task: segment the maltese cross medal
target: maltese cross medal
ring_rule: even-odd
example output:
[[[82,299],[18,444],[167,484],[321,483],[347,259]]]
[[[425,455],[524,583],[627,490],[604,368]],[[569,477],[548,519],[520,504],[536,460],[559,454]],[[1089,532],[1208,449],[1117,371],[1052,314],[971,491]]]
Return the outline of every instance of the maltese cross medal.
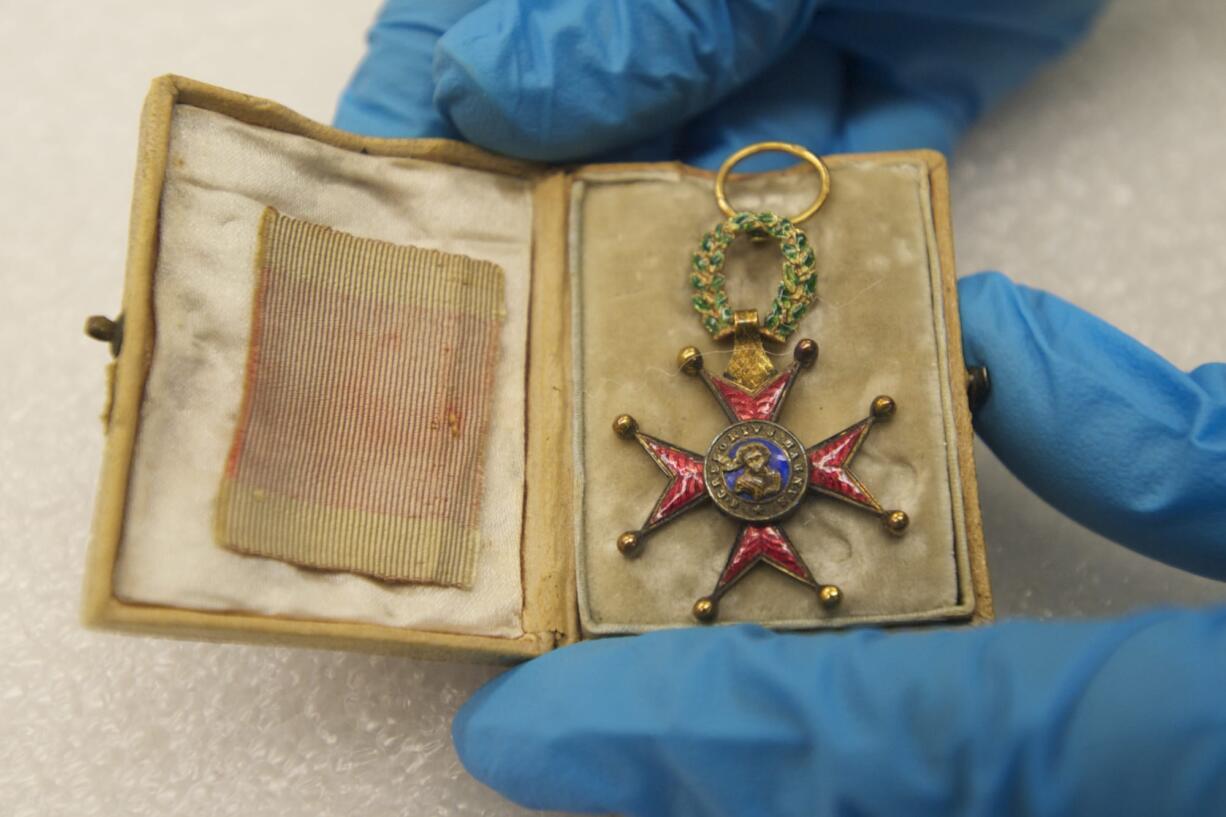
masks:
[[[814,591],[822,607],[832,611],[842,600],[842,592],[836,584],[818,582],[784,529],[783,522],[807,497],[822,495],[836,498],[877,515],[887,531],[902,535],[910,522],[905,511],[884,509],[849,466],[876,423],[894,416],[896,401],[885,394],[872,399],[868,416],[809,448],[777,418],[796,379],[817,361],[818,345],[808,338],[797,342],[788,368],[778,372],[763,346],[763,339],[781,342],[793,332],[812,299],[816,277],[814,253],[804,234],[790,221],[770,213],[737,213],[705,236],[691,263],[691,282],[697,293],[691,302],[714,340],[734,340],[728,367],[721,377],[706,370],[701,352],[691,345],[680,352],[678,363],[683,373],[701,378],[731,423],[713,439],[704,455],[695,453],[640,431],[638,422],[627,413],[616,417],[612,429],[624,439],[637,441],[669,480],[642,527],[620,534],[616,546],[627,557],[638,555],[647,536],[678,517],[709,502],[742,525],[712,592],[693,603],[692,614],[705,623],[717,618],[720,599],[758,564],[767,564]],[[760,324],[757,310],[732,311],[724,294],[722,270],[725,250],[734,237],[744,234],[769,236],[779,240],[785,261],[779,291],[766,320]]]
[[[628,414],[614,420],[614,431],[624,438],[636,440],[664,473],[669,481],[641,528],[621,534],[616,545],[625,556],[636,556],[646,536],[683,514],[708,502],[743,524],[712,592],[695,602],[692,614],[701,621],[715,620],[719,599],[754,567],[762,562],[815,590],[822,605],[828,609],[837,607],[843,596],[837,585],[818,582],[780,524],[808,496],[815,494],[835,497],[877,515],[887,530],[900,535],[908,524],[908,516],[901,510],[885,510],[848,466],[876,423],[894,414],[895,400],[883,394],[872,401],[868,416],[809,448],[776,419],[796,377],[816,361],[817,344],[805,338],[795,346],[793,362],[783,371],[763,376],[752,388],[728,375],[717,376],[704,370],[701,353],[689,346],[680,355],[682,370],[703,380],[731,422],[712,442],[704,456],[639,431],[638,423]]]

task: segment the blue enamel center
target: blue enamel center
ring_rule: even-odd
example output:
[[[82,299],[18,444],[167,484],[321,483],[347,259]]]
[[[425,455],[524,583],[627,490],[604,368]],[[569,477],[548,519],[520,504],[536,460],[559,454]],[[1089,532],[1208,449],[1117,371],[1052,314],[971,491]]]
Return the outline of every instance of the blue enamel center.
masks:
[[[787,456],[781,447],[772,440],[758,437],[750,437],[736,443],[729,451],[729,458],[739,466],[724,473],[725,482],[729,490],[745,500],[758,501],[774,496],[787,485],[791,474],[791,465]]]

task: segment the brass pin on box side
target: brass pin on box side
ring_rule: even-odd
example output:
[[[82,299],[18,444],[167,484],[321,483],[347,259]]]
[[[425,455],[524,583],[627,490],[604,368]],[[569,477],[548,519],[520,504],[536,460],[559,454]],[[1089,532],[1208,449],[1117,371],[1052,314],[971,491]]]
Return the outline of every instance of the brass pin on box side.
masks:
[[[123,327],[123,320],[122,315],[114,320],[102,315],[92,315],[87,318],[84,327],[85,334],[93,339],[110,344],[112,357],[118,357],[122,345]]]

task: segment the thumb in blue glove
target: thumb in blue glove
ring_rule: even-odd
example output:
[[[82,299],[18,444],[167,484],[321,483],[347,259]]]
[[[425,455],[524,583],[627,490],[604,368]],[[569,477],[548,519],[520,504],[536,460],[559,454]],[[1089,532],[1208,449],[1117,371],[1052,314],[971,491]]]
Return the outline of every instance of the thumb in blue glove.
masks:
[[[1023,4],[998,0],[932,0],[884,3],[867,0],[687,0],[683,2],[633,2],[626,0],[502,0],[434,3],[388,0],[370,34],[370,50],[343,95],[335,120],[338,127],[378,136],[457,136],[497,152],[528,159],[677,160],[712,168],[739,147],[760,140],[793,141],[821,153],[923,147],[951,152],[956,135],[980,113],[1082,35],[1102,0],[1038,0]],[[743,169],[761,169],[779,157],[763,156]]]
[[[522,804],[542,808],[635,815],[883,815],[1226,814],[1226,606],[1201,612],[1157,611],[1114,621],[1045,623],[1018,621],[981,629],[900,634],[866,631],[837,635],[774,635],[754,626],[685,630],[587,642],[552,653],[499,677],[476,694],[455,718],[454,737],[462,760],[475,776]],[[1075,518],[1112,531],[1137,550],[1223,578],[1226,574],[1226,366],[1215,363],[1184,374],[1128,337],[1063,301],[990,274],[963,279],[960,290],[967,358],[989,365],[999,386],[977,419],[980,432],[1019,477],[1055,498],[1074,492],[1064,503]]]

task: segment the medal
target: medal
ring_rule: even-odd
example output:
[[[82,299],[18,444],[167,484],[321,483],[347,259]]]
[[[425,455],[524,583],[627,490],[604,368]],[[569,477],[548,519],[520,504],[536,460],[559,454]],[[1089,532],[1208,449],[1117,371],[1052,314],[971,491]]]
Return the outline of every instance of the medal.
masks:
[[[843,597],[838,585],[817,580],[783,527],[788,517],[806,499],[834,497],[876,515],[887,532],[901,536],[910,521],[902,510],[886,510],[851,469],[852,461],[876,423],[890,418],[896,411],[895,401],[885,394],[872,399],[867,416],[822,441],[808,447],[779,420],[792,383],[818,361],[818,345],[807,337],[794,345],[791,363],[781,372],[772,363],[763,341],[784,344],[795,331],[816,295],[817,260],[806,234],[797,225],[817,213],[830,192],[830,174],[822,161],[805,148],[769,141],[744,148],[731,156],[720,169],[715,184],[717,204],[728,219],[704,235],[691,261],[690,282],[695,292],[691,303],[714,341],[733,341],[728,367],[720,376],[706,370],[700,349],[689,345],[680,351],[677,364],[684,373],[702,380],[730,422],[700,455],[640,431],[638,422],[628,414],[617,416],[612,427],[621,438],[637,441],[669,480],[642,526],[619,535],[616,547],[628,558],[639,554],[647,537],[683,514],[709,503],[742,525],[711,593],[696,600],[691,611],[698,620],[709,623],[717,617],[720,598],[755,567],[764,563],[814,590],[825,610],[835,610]],[[748,155],[775,149],[796,155],[817,169],[821,182],[819,196],[806,210],[791,220],[769,212],[736,212],[727,201],[724,184],[731,169]],[[756,310],[734,310],[727,300],[723,270],[726,250],[738,236],[777,240],[784,261],[778,290],[764,321]]]

